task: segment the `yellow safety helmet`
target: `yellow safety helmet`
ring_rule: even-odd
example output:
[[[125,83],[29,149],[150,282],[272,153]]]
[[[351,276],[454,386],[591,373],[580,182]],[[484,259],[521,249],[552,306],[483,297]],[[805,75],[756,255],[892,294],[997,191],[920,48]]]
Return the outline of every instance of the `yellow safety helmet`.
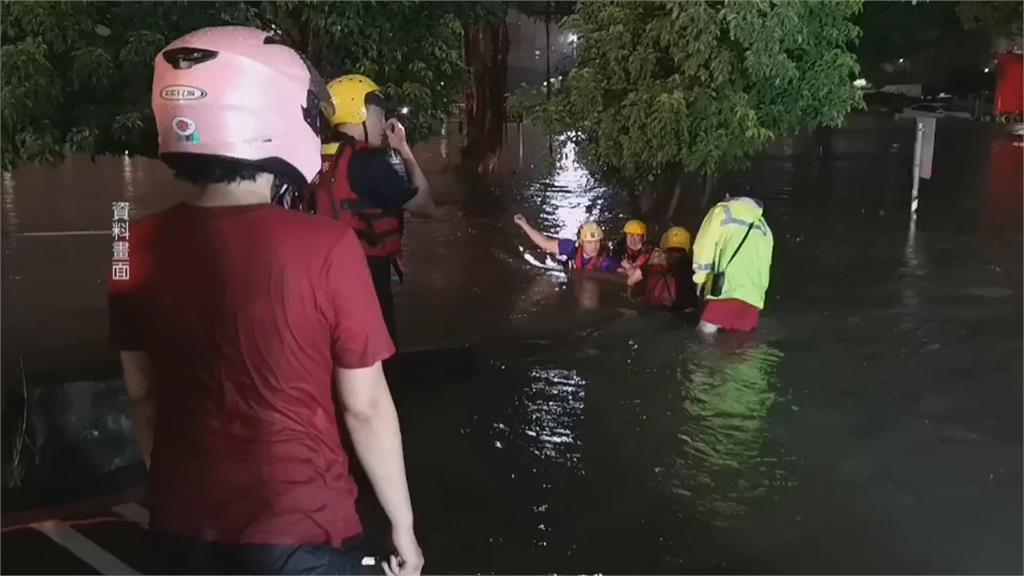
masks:
[[[579,241],[598,241],[602,240],[604,236],[603,231],[597,223],[593,221],[587,221],[579,228]]]
[[[688,251],[691,249],[691,234],[684,227],[678,226],[672,226],[662,236],[660,244],[662,250],[673,248],[682,249]]]
[[[624,234],[632,234],[646,236],[647,232],[647,226],[642,220],[634,219],[625,223],[623,230]]]
[[[331,125],[346,124],[361,124],[367,119],[366,102],[366,95],[382,92],[380,87],[368,77],[356,74],[350,74],[338,78],[328,83],[328,88],[334,107],[334,114],[330,119]]]

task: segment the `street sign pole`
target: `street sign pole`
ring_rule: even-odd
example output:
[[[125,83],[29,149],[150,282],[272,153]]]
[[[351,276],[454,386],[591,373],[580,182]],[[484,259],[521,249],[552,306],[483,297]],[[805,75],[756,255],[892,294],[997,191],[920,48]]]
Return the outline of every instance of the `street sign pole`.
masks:
[[[918,205],[920,175],[922,151],[922,143],[924,130],[924,126],[921,119],[916,119],[916,131],[912,179],[911,204],[911,212],[916,213]]]
[[[916,213],[919,202],[919,187],[921,178],[930,179],[932,174],[936,126],[936,120],[932,118],[916,118],[916,132],[913,169],[913,181],[911,195],[911,212]]]

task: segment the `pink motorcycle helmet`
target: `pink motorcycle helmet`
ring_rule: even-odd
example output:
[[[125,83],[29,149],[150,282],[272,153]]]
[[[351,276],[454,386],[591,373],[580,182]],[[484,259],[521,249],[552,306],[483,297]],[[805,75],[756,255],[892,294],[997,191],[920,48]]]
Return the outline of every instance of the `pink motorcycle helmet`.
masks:
[[[258,29],[245,27],[211,27],[189,33],[167,46],[155,59],[152,105],[158,131],[160,156],[171,168],[197,158],[216,157],[241,161],[273,174],[297,182],[312,183],[321,167],[320,130],[323,114],[332,115],[333,107],[323,81],[297,52],[281,43],[276,37]]]

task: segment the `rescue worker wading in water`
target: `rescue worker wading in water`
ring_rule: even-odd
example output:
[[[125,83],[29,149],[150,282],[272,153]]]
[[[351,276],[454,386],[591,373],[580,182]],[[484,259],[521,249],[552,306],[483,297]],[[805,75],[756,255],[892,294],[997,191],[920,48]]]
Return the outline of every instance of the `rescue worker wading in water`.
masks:
[[[703,333],[711,334],[720,330],[750,332],[757,330],[769,282],[774,239],[763,214],[763,201],[750,197],[755,192],[748,187],[743,196],[728,196],[709,211],[700,228],[694,243],[693,260],[693,281],[706,303],[698,328]]]
[[[367,77],[359,75],[345,75],[328,84],[335,111],[329,122],[334,127],[336,141],[327,138],[322,150],[322,172],[315,191],[316,213],[350,224],[359,239],[367,259],[375,289],[389,333],[397,345],[397,327],[391,283],[392,268],[402,281],[401,257],[405,210],[421,215],[439,217],[442,213],[434,203],[427,180],[417,162],[407,141],[404,127],[395,119],[385,121],[385,102],[379,86]],[[386,140],[389,147],[399,154],[409,177],[407,181],[389,161],[382,143]]]
[[[568,261],[572,269],[606,272],[618,272],[622,264],[618,259],[611,255],[607,247],[603,242],[604,235],[602,230],[596,222],[590,221],[584,223],[580,228],[577,240],[549,237],[533,228],[522,215],[517,214],[514,218],[515,223],[524,230],[534,244],[538,247],[547,252],[565,257]]]
[[[691,235],[684,227],[674,226],[669,228],[661,238],[660,248],[652,252],[647,264],[630,269],[627,284],[635,295],[653,306],[682,310],[696,308],[698,301],[689,273],[692,263],[690,252],[691,248]]]

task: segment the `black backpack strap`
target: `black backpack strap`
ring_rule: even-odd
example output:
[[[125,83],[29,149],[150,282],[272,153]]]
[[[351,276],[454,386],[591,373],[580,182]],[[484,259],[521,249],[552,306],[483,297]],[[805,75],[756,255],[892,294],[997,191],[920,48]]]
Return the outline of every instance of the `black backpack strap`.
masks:
[[[756,222],[752,222],[748,227],[740,243],[734,251],[732,255],[722,270],[716,270],[716,272],[724,272],[728,267],[741,249],[749,236]]]

